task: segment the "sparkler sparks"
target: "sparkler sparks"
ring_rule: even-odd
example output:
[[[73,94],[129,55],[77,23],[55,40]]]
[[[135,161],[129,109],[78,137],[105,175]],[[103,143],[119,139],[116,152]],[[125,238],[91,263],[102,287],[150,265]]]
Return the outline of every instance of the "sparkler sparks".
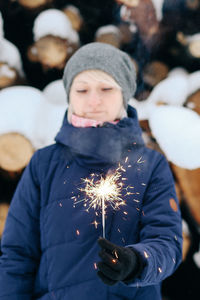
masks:
[[[82,180],[85,186],[79,189],[81,192],[85,193],[85,198],[77,201],[77,198],[71,197],[75,199],[74,206],[81,202],[84,202],[84,206],[86,207],[86,211],[89,211],[91,207],[95,210],[101,209],[102,214],[102,218],[103,236],[105,239],[105,222],[106,208],[108,204],[115,210],[119,209],[119,207],[126,204],[122,197],[123,183],[119,180],[123,180],[122,176],[121,171],[125,171],[120,164],[119,167],[112,173],[108,173],[105,178],[101,175],[97,175],[93,174],[91,175],[92,179],[86,178]],[[95,228],[97,228],[98,223],[94,221]],[[95,180],[96,177],[100,179]]]
[[[145,160],[142,160],[142,156],[137,160],[137,164],[138,162],[140,164],[145,162]]]
[[[97,228],[99,224],[96,220],[92,223],[94,225],[96,229],[97,229]]]
[[[97,265],[98,264],[94,263],[94,267],[97,271]]]

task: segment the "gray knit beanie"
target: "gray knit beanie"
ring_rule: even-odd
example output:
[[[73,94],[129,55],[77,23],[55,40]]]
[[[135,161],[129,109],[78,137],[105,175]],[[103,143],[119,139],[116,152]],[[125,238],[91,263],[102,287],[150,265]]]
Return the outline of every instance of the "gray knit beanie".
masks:
[[[128,102],[130,98],[134,95],[136,88],[136,74],[133,62],[126,53],[108,44],[97,42],[93,42],[95,43],[90,43],[83,46],[75,52],[75,53],[68,61],[65,67],[63,77],[64,85],[67,95],[67,99],[69,99],[69,94],[73,79],[77,75],[81,72],[86,70],[97,69],[105,72],[112,76],[122,89],[123,98],[125,108],[127,108]]]

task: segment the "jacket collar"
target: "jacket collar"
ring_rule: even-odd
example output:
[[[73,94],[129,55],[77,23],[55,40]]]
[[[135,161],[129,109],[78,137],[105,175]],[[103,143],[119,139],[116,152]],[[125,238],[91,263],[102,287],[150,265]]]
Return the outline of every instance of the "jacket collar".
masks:
[[[111,163],[111,164],[119,162],[127,155],[127,151],[135,146],[137,147],[145,145],[141,135],[142,131],[139,125],[137,114],[136,110],[130,106],[128,108],[128,117],[121,119],[116,125],[109,123],[105,123],[103,127],[99,127],[79,128],[75,127],[68,123],[67,116],[67,111],[66,111],[61,129],[60,130],[55,138],[56,142],[62,144],[66,146],[70,149],[72,155],[82,164],[86,163],[88,165],[94,164],[99,165],[106,164]]]

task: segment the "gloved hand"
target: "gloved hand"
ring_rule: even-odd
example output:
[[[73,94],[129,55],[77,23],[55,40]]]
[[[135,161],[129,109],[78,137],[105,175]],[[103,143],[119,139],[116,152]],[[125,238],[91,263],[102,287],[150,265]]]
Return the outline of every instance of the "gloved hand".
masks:
[[[97,274],[105,284],[109,285],[113,285],[120,281],[127,283],[133,279],[139,272],[141,270],[142,264],[139,257],[132,248],[118,246],[112,243],[104,238],[99,238],[98,243],[101,248],[99,255],[102,261],[97,264],[99,270]]]

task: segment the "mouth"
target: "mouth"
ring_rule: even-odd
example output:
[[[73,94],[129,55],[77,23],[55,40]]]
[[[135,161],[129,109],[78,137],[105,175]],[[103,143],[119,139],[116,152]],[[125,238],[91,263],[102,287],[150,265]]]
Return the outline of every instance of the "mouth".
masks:
[[[88,112],[85,114],[91,115],[89,114],[93,115],[98,114],[103,114],[105,112],[101,111],[96,111],[92,112]]]

